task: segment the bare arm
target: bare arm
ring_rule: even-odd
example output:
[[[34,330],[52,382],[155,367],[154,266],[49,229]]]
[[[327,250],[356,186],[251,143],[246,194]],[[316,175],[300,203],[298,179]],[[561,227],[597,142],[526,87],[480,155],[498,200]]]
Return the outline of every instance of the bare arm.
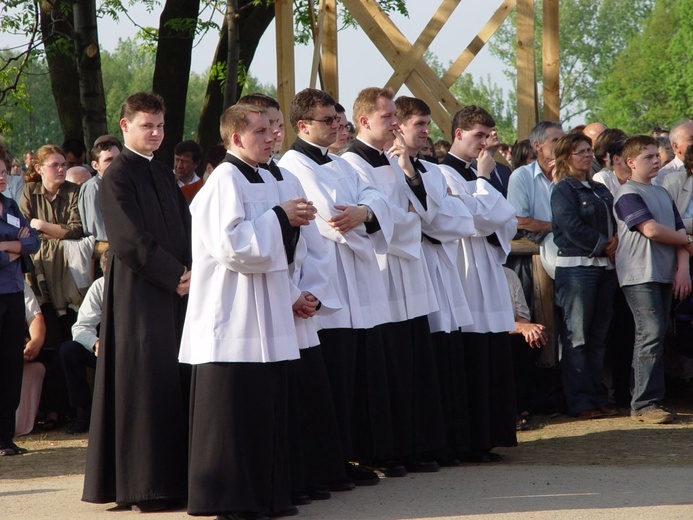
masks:
[[[523,229],[534,233],[541,232],[552,232],[552,227],[551,222],[539,220],[528,217],[517,217],[517,226],[518,230]]]

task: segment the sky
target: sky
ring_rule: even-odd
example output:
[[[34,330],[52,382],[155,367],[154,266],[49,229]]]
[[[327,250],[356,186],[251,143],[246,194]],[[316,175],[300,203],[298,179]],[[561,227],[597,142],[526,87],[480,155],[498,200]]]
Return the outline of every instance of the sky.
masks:
[[[340,103],[346,108],[348,115],[359,91],[367,86],[384,86],[394,72],[362,29],[356,28],[339,31],[338,39]],[[492,15],[503,4],[502,0],[462,0],[446,24],[431,45],[430,49],[444,66],[456,59]],[[408,40],[413,44],[440,4],[438,0],[408,0],[409,18],[393,13],[391,18]],[[262,83],[277,85],[275,38],[275,27],[273,22],[263,36],[249,72]],[[511,89],[511,84],[503,72],[503,64],[490,53],[487,44],[466,70],[477,80],[488,77],[507,92]],[[102,49],[110,52],[114,51],[120,38],[134,37],[138,29],[124,16],[117,22],[107,16],[99,20],[99,37]],[[201,74],[210,68],[218,40],[218,34],[210,31],[194,48],[192,69]],[[296,92],[309,86],[313,48],[311,44],[295,46]],[[148,13],[141,3],[135,2],[127,14],[140,25],[157,27],[161,8]],[[23,43],[22,38],[0,34],[0,49]],[[407,88],[403,86],[397,95],[411,95]],[[216,20],[221,26],[221,14]]]
[[[338,46],[340,102],[349,112],[360,89],[370,86],[383,86],[394,72],[362,29],[357,28],[340,30]],[[502,0],[471,1],[463,0],[429,48],[444,65],[456,59],[501,4]],[[409,18],[393,13],[391,18],[408,40],[413,44],[440,4],[432,0],[408,0]],[[275,27],[273,22],[263,36],[249,72],[262,83],[277,85],[275,38]],[[488,76],[507,91],[510,87],[510,83],[503,73],[503,65],[498,59],[492,56],[486,46],[472,62],[467,70],[477,79]],[[118,39],[134,35],[135,31],[127,20],[122,20],[114,32],[115,22],[109,19],[102,19],[99,26],[100,41],[105,50],[111,51],[115,49]],[[295,46],[296,92],[309,86],[313,48],[311,44]],[[204,72],[210,67],[219,35],[209,33],[193,50],[193,71]],[[130,15],[142,25],[158,26],[158,13],[146,13],[143,8],[134,7]],[[404,86],[397,94],[411,94]]]

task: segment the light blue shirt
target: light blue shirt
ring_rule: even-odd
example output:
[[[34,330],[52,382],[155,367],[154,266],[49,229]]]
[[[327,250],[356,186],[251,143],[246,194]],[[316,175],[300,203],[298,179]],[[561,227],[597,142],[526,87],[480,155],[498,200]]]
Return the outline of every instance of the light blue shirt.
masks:
[[[528,217],[537,220],[551,222],[552,218],[550,199],[554,184],[543,173],[537,161],[536,161],[515,170],[511,175],[509,180],[507,200],[514,206],[517,212],[517,217]]]

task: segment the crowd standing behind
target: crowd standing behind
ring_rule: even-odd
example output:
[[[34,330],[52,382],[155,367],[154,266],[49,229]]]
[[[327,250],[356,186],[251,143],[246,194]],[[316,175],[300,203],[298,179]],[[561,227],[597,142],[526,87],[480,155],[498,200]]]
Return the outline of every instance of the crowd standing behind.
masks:
[[[156,94],[136,93],[123,102],[120,123],[124,143],[109,134],[95,140],[88,160],[85,144],[74,138],[24,154],[26,170],[2,148],[0,162],[0,455],[18,455],[27,451],[14,443],[16,410],[32,410],[30,391],[21,396],[24,362],[45,365],[39,427],[51,429],[72,418],[67,433],[90,433],[83,501],[116,504],[145,512],[186,506],[191,515],[254,520],[297,514],[297,506],[380,481],[377,471],[393,478],[468,463],[492,463],[503,459],[492,448],[517,445],[515,430],[526,428],[529,412],[548,410],[528,395],[540,351],[559,351],[563,402],[553,407],[584,420],[614,415],[627,406],[634,420],[655,424],[674,422],[677,413],[665,407],[665,341],[673,301],[686,302],[691,292],[693,120],[681,120],[669,133],[657,127],[651,136],[631,136],[596,121],[565,132],[559,121],[539,121],[528,138],[510,146],[500,141],[492,114],[469,104],[454,115],[450,142],[429,139],[430,107],[418,99],[373,86],[358,93],[349,123],[345,108],[325,92],[309,88],[298,93],[286,113],[297,138],[277,163],[284,138],[284,114],[276,99],[253,93],[225,111],[220,120],[221,144],[204,152],[194,140],[178,143],[172,167],[152,159],[164,136],[165,106]],[[526,260],[511,256],[511,240],[522,237],[539,244],[542,263],[554,282],[556,340],[547,337],[544,325],[531,322],[532,283]],[[41,308],[24,312],[24,278],[29,282]],[[85,369],[96,369],[93,402]]]

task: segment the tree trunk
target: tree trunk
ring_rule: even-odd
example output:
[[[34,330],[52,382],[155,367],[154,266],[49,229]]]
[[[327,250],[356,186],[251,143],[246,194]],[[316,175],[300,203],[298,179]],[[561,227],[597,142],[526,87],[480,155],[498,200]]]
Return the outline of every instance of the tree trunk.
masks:
[[[72,10],[71,6],[48,1],[41,1],[41,27],[50,79],[52,92],[56,105],[64,139],[74,138],[84,140],[84,135],[80,97],[79,76],[74,57],[74,47],[71,40],[71,26]]]
[[[160,18],[159,35],[153,80],[153,91],[163,97],[166,108],[166,123],[164,140],[156,155],[159,160],[172,166],[174,146],[184,139],[184,121],[188,86],[192,57],[192,50],[200,0],[167,0]]]
[[[224,64],[228,54],[228,29],[226,18],[220,34],[219,42],[215,54],[198,128],[197,140],[204,150],[220,143],[219,124],[219,119],[224,109],[224,93],[218,72],[220,66],[225,70]],[[274,5],[252,5],[252,0],[239,0],[239,12],[240,16],[238,24],[240,30],[239,37],[239,62],[249,69],[261,38],[274,17]],[[236,97],[243,88],[238,81],[238,71],[234,75],[226,78],[235,77],[237,82]],[[233,103],[238,100],[234,98]]]
[[[227,28],[227,55],[226,78],[224,86],[224,110],[235,103],[238,98],[238,81],[231,81],[232,78],[237,78],[238,74],[238,65],[240,45],[240,32],[238,6],[238,0],[227,0],[227,11],[225,19]]]
[[[83,127],[85,133],[87,148],[91,148],[96,138],[107,133],[106,107],[101,68],[95,0],[76,0],[73,5],[75,35],[74,39],[76,62],[79,73],[79,90],[81,102]]]

